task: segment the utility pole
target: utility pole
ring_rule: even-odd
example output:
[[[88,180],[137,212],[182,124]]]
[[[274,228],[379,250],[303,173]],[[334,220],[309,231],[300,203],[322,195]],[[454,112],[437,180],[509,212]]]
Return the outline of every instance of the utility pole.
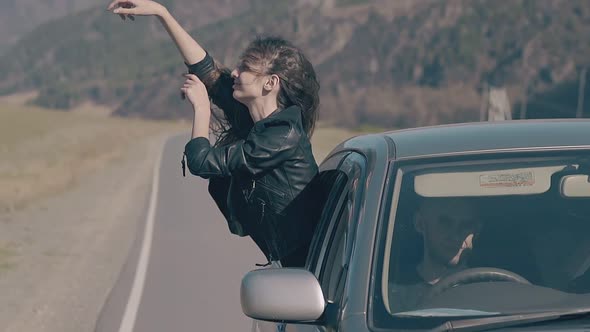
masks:
[[[487,116],[489,104],[489,88],[487,82],[483,82],[483,90],[481,102],[480,107],[480,122],[485,121],[487,120]]]
[[[501,87],[500,88],[493,87],[489,89],[489,95],[488,110],[487,115],[488,121],[495,121],[512,120],[512,115],[511,110],[510,103],[506,89]]]
[[[585,86],[587,68],[585,67],[584,66],[580,74],[579,83],[578,102],[577,109],[576,118],[582,118],[584,109],[583,104],[584,104]]]
[[[524,87],[523,100],[520,109],[520,119],[526,119],[527,108],[528,98],[528,92],[529,88],[528,87],[529,83],[529,79],[527,78],[526,77]]]
[[[542,36],[542,32],[537,32],[537,34],[525,45],[522,57],[523,61],[522,71],[524,79],[524,87],[523,100],[521,105],[520,114],[520,119],[526,119],[527,107],[528,101],[529,87],[531,79],[529,71],[529,59],[533,53],[535,44],[540,37]]]

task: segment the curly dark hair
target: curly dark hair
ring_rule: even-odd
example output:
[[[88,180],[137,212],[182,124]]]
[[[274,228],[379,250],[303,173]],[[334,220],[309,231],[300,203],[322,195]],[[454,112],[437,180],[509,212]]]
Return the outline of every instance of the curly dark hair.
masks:
[[[274,36],[259,36],[248,45],[239,58],[240,66],[247,70],[263,75],[277,75],[280,79],[280,89],[277,98],[278,107],[282,109],[295,105],[301,108],[303,126],[309,139],[313,134],[319,114],[319,91],[320,85],[313,67],[301,50],[283,38]],[[250,115],[240,112],[228,118],[226,123],[217,123],[222,126],[217,128],[222,144],[244,138],[246,133],[252,128],[253,122],[245,117]]]

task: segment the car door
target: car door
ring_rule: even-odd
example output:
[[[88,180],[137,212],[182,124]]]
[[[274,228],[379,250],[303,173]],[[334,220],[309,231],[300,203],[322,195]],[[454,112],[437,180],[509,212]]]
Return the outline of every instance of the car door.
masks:
[[[325,177],[325,185],[330,188],[309,254],[307,261],[307,269],[313,272],[319,280],[325,297],[328,303],[324,316],[325,325],[285,324],[279,325],[278,331],[296,332],[337,331],[342,306],[345,302],[346,296],[343,292],[347,277],[349,259],[354,243],[353,239],[361,208],[366,169],[366,162],[363,156],[355,152],[349,152],[336,159],[323,163],[320,175]]]

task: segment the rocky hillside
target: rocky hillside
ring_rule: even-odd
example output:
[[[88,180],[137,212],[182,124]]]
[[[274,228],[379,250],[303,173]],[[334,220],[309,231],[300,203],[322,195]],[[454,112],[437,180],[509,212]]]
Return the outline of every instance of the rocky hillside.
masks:
[[[49,1],[27,0],[2,0],[0,3],[0,54],[7,50],[21,37],[27,33],[31,32],[36,26],[88,8],[97,3],[95,0],[55,0]]]
[[[272,1],[254,0],[247,2],[238,0],[210,1],[169,0],[165,3],[184,26],[216,57],[231,67],[242,49],[255,34],[279,34],[293,41],[305,51],[316,66],[321,82],[322,120],[348,126],[370,125],[384,127],[401,127],[478,120],[483,86],[506,86],[516,113],[527,87],[528,117],[561,117],[575,114],[578,76],[581,68],[589,65],[590,9],[590,2],[583,0],[519,0],[507,1],[485,0],[324,0]],[[65,109],[88,99],[115,107],[119,115],[157,118],[189,117],[187,106],[180,100],[178,92],[185,68],[175,48],[156,19],[141,17],[134,22],[125,22],[105,11],[103,6],[43,26],[25,37],[0,60],[0,93],[33,90],[41,91],[35,103]]]

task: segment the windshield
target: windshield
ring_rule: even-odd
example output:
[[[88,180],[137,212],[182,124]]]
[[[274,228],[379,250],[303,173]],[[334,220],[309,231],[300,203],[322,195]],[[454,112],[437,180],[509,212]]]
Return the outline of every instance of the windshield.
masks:
[[[590,306],[590,213],[590,184],[587,179],[587,165],[581,160],[589,155],[559,155],[534,156],[534,158],[473,160],[426,164],[408,164],[398,167],[395,185],[392,189],[391,212],[382,229],[374,297],[374,320],[385,327],[399,325],[405,319],[429,318],[469,317],[552,310]],[[571,179],[584,179],[577,184],[576,198],[566,193],[572,191]]]

